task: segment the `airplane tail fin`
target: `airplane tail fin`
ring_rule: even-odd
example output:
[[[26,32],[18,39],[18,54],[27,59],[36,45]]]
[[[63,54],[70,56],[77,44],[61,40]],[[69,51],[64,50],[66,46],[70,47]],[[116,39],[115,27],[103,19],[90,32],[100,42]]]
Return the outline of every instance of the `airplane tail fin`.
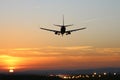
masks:
[[[61,25],[52,24],[55,26],[62,27],[63,26],[68,27],[69,26],[73,26],[73,24],[67,25],[64,24],[64,14],[63,17],[63,24]]]
[[[63,27],[64,25],[64,14],[63,16]]]
[[[64,14],[63,17],[63,26],[68,27],[69,26],[73,26],[73,24],[67,25],[64,24]]]
[[[52,25],[60,27],[64,26],[64,14],[63,16],[63,25],[58,25],[54,24]]]

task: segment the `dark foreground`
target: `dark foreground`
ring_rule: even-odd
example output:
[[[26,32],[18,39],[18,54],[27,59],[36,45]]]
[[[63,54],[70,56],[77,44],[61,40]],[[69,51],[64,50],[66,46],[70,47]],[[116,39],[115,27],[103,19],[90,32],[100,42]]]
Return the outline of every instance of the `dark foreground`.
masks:
[[[51,75],[53,76],[45,75],[30,75],[16,74],[0,74],[0,80],[120,80],[120,74],[114,75],[111,74],[107,75],[93,75],[95,76],[91,75],[68,75],[70,76],[66,75],[68,76],[64,75],[66,76],[62,75],[62,77],[58,75]]]

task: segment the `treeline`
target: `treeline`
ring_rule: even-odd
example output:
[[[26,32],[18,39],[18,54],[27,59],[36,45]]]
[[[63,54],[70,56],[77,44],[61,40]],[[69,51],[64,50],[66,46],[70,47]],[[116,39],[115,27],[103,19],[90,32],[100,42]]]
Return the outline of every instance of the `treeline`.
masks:
[[[0,74],[0,80],[120,80],[120,74],[114,75],[111,74],[110,76],[110,74],[102,77],[97,77],[99,76],[93,77],[88,77],[90,78],[84,77],[76,78],[72,79],[72,78],[67,79],[61,78],[57,76],[41,75],[29,75],[23,74],[25,75],[21,74]]]
[[[0,74],[0,80],[62,80],[62,79],[56,76],[52,76],[42,75],[24,75],[18,74],[20,75],[16,74],[18,75],[14,74]]]

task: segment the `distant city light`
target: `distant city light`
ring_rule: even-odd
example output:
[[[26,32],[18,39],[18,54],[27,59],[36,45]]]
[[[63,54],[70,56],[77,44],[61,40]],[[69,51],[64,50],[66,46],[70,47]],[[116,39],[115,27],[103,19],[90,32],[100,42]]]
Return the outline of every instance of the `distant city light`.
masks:
[[[95,71],[94,75],[98,74],[96,73]]]
[[[104,75],[107,75],[107,73],[104,73]]]
[[[95,77],[95,75],[92,75],[92,77]]]
[[[101,75],[98,76],[101,77]]]
[[[90,76],[86,75],[87,78],[90,78],[88,77]]]
[[[76,76],[72,76],[72,79],[76,78],[74,77]]]
[[[79,77],[82,77],[80,74]]]
[[[84,79],[85,78],[85,79],[88,78],[88,79],[92,77],[92,78],[95,78],[98,77],[98,78],[102,78],[102,77],[108,77],[108,76],[105,76],[106,75],[108,74],[105,72],[103,74],[97,73],[96,72],[91,75],[91,74],[79,74],[79,75],[69,75],[69,74],[66,74],[66,75],[56,75],[59,76],[61,78],[70,80],[69,79],[73,79],[74,80],[74,79]],[[112,73],[112,75],[117,75],[117,73]],[[104,75],[104,76],[103,76]]]
[[[85,78],[84,74],[82,77]]]
[[[64,76],[64,79],[67,79],[69,77]]]
[[[76,76],[76,78],[80,78],[80,76]]]
[[[116,73],[113,74],[116,75]]]

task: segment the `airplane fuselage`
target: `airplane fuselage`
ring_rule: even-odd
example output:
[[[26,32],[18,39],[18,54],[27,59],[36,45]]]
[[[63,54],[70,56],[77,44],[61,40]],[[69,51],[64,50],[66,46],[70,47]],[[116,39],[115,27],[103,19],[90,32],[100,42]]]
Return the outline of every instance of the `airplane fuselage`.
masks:
[[[61,34],[64,34],[66,30],[65,26],[61,26]]]

